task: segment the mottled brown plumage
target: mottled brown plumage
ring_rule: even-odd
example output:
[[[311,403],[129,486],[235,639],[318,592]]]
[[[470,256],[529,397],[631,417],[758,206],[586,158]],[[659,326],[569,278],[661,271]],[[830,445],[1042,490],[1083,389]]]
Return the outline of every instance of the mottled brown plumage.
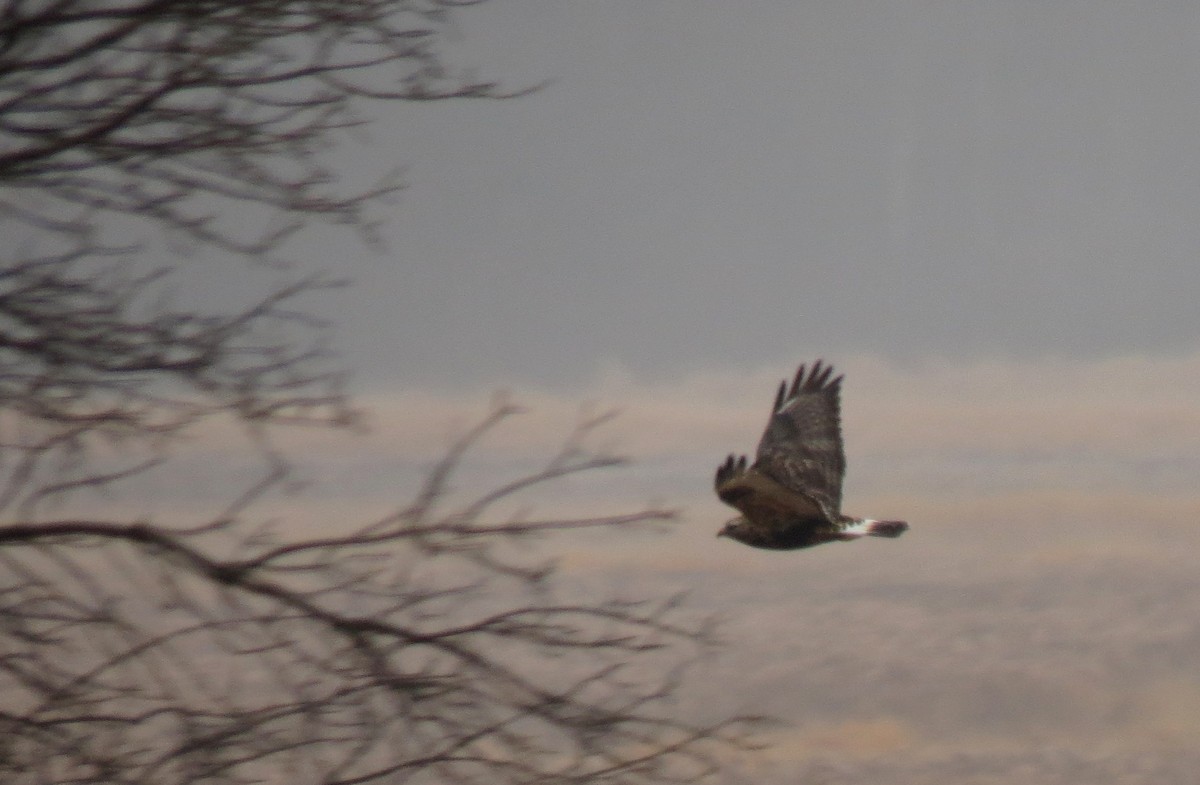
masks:
[[[743,514],[728,522],[718,534],[754,547],[787,551],[837,540],[850,540],[865,536],[897,537],[909,527],[906,522],[851,518],[841,513],[841,488],[845,465],[840,425],[840,387],[843,376],[833,376],[833,368],[817,360],[808,371],[801,364],[789,388],[785,379],[778,389],[769,422],[760,441],[754,463],[748,466],[746,456],[730,455],[716,471],[715,489],[719,498]]]

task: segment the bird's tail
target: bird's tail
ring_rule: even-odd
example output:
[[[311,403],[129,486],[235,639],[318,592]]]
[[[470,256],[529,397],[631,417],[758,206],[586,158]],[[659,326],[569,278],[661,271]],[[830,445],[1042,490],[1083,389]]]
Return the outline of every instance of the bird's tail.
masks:
[[[851,538],[866,536],[896,538],[908,530],[909,526],[906,521],[888,520],[859,519],[854,521],[843,530],[843,534]]]
[[[867,532],[868,536],[873,536],[893,538],[898,537],[909,529],[908,522],[895,520],[887,520],[885,521],[871,521],[869,530]]]

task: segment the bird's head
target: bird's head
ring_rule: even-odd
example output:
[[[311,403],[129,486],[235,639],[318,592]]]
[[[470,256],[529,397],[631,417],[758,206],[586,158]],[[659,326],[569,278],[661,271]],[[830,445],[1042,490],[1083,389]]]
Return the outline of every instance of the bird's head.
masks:
[[[717,537],[728,537],[735,540],[741,540],[743,533],[747,530],[748,523],[742,515],[726,522],[717,534]]]

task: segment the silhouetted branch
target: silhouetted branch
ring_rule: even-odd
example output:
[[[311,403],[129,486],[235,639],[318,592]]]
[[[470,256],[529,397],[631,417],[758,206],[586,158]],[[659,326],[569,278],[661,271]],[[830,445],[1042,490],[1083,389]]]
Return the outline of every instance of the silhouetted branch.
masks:
[[[309,217],[369,229],[368,207],[401,187],[392,174],[369,188],[338,194],[336,177],[313,153],[328,147],[338,132],[363,124],[358,108],[363,102],[513,97],[528,90],[504,91],[490,83],[473,83],[452,72],[440,58],[436,46],[449,4],[438,0],[350,0],[301,3],[261,0],[184,3],[160,0],[61,0],[51,3],[7,2],[0,20],[0,181],[37,197],[47,207],[28,214],[9,199],[0,203],[0,212],[50,228],[36,216],[52,215],[76,226],[76,232],[94,232],[106,214],[122,214],[150,220],[203,244],[253,256],[271,252]],[[265,207],[287,220],[283,226],[241,237],[207,205],[210,197]],[[69,219],[69,207],[85,208]]]
[[[381,533],[304,540],[262,549],[238,539],[238,519],[198,534],[147,523],[78,518],[0,525],[1,615],[13,655],[0,661],[0,685],[13,700],[0,725],[9,739],[11,767],[52,751],[64,777],[120,772],[125,781],[242,782],[261,766],[297,772],[295,782],[373,782],[407,771],[456,781],[525,782],[534,779],[644,783],[691,781],[717,768],[725,752],[749,745],[750,718],[708,724],[672,718],[661,706],[679,687],[679,667],[710,643],[707,623],[687,618],[675,598],[656,602],[555,598],[546,571],[527,570],[516,557],[478,554],[530,531],[629,525],[670,518],[668,511],[523,523],[462,522],[452,508],[444,516],[408,520]],[[377,556],[397,565],[420,563],[425,579],[408,569],[380,569]],[[124,553],[116,573],[97,559],[104,553]],[[87,741],[99,734],[107,740],[100,751]],[[146,582],[159,588],[148,594],[137,587]],[[215,545],[234,555],[216,556]]]

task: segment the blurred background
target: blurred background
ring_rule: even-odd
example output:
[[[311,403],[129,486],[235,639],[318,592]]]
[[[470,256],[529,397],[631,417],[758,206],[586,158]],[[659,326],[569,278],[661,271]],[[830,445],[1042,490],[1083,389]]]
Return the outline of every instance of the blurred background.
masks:
[[[348,179],[365,183],[398,164],[408,187],[384,226],[382,257],[333,233],[301,236],[303,257],[356,283],[323,299],[373,429],[366,436],[296,445],[322,476],[295,500],[297,518],[370,515],[411,497],[423,473],[502,388],[527,409],[473,451],[455,484],[466,492],[505,481],[547,458],[585,412],[620,411],[594,438],[635,461],[630,467],[574,480],[527,501],[536,514],[612,512],[647,503],[680,508],[679,523],[651,532],[561,536],[544,543],[578,591],[615,586],[635,597],[687,589],[692,606],[724,616],[725,646],[682,699],[696,710],[766,711],[790,721],[771,748],[729,778],[760,783],[1192,783],[1200,760],[1193,743],[1200,729],[1200,585],[1195,576],[1200,544],[1200,264],[1200,7],[1188,2],[780,2],[495,0],[457,15],[452,59],[509,89],[541,88],[518,100],[386,106],[338,159]],[[730,515],[710,493],[712,470],[727,453],[753,451],[779,379],[820,356],[845,373],[843,416],[849,467],[844,498],[849,514],[910,520],[907,536],[784,554],[752,551],[712,536]]]

